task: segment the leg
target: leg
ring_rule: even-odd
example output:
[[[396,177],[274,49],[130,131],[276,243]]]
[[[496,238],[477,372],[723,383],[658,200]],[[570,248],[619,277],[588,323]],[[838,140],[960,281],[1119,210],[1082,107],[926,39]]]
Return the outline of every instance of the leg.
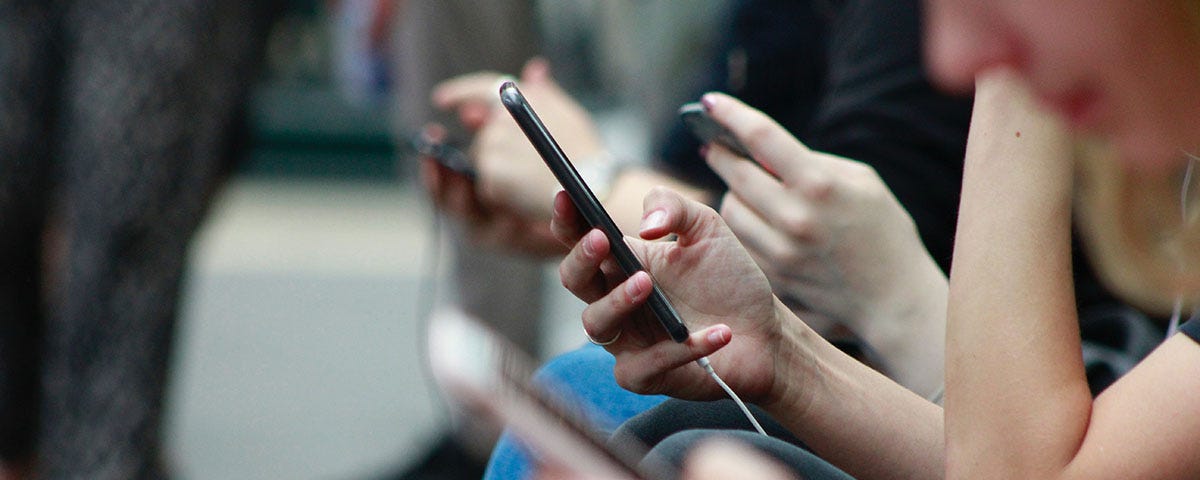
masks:
[[[26,467],[33,457],[39,392],[37,383],[40,315],[40,239],[49,183],[52,108],[58,53],[55,46],[50,2],[13,0],[0,2],[0,79],[0,479]]]
[[[669,436],[653,449],[643,462],[648,468],[652,462],[665,461],[678,467],[682,465],[688,454],[698,443],[716,438],[729,439],[746,443],[790,468],[798,478],[809,480],[852,480],[851,476],[821,459],[814,454],[793,444],[776,438],[763,436],[754,432],[721,430],[689,430]]]
[[[535,380],[549,391],[558,392],[577,400],[585,411],[592,412],[590,419],[597,428],[597,435],[604,439],[622,422],[664,401],[667,397],[638,395],[623,389],[616,384],[612,371],[615,361],[611,354],[599,347],[592,345],[587,345],[581,348],[552,359],[536,375]],[[493,452],[484,479],[518,479],[530,477],[534,471],[527,449],[509,433],[505,433]]]
[[[128,2],[77,2],[64,14],[66,71],[63,78],[61,184],[50,226],[59,247],[49,260],[48,273],[56,281],[49,292],[42,388],[45,394],[38,451],[40,473],[49,478],[157,478],[165,476],[160,460],[159,428],[174,321],[188,242],[224,169],[231,129],[248,80],[255,47],[252,9],[241,1],[136,0]]]
[[[706,402],[671,399],[630,419],[619,427],[612,436],[610,442],[623,442],[636,441],[653,448],[670,436],[682,431],[702,429],[741,430],[753,432],[753,427],[743,413],[731,399]],[[748,405],[756,418],[771,437],[782,440],[799,447],[805,448],[801,441],[764,411],[753,405]]]

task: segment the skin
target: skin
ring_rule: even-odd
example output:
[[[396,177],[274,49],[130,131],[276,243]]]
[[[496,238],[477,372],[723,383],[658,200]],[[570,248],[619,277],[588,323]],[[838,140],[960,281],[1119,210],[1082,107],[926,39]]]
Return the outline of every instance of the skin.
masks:
[[[1078,356],[1079,342],[1065,279],[1071,173],[1064,154],[1044,159],[1023,155],[1024,143],[1008,137],[1021,114],[1004,112],[971,128],[975,148],[969,147],[960,225],[952,275],[948,330],[946,423],[947,476],[971,478],[1193,478],[1200,474],[1200,461],[1191,447],[1200,439],[1200,417],[1190,405],[1200,393],[1200,347],[1188,337],[1175,335],[1094,401],[1088,395]],[[1039,101],[1058,113],[1074,130],[1111,139],[1125,168],[1136,175],[1164,175],[1181,168],[1180,150],[1192,150],[1200,141],[1194,120],[1200,113],[1200,74],[1195,21],[1184,2],[1067,1],[1050,4],[1020,0],[981,2],[934,0],[929,2],[929,59],[935,75],[948,86],[957,87],[984,69],[1004,69],[1012,81],[1025,82]],[[996,201],[1009,206],[997,216]]]
[[[549,235],[542,235],[550,219],[549,198],[561,188],[510,116],[498,103],[497,88],[504,75],[496,72],[478,72],[450,79],[438,85],[431,95],[433,104],[441,109],[455,112],[462,126],[474,134],[469,153],[478,173],[475,182],[430,161],[421,178],[439,210],[463,223],[476,244],[487,248],[539,257],[561,255],[566,249]],[[557,85],[545,60],[535,58],[528,62],[521,73],[520,84],[523,92],[570,159],[579,166],[607,155],[598,130],[585,110]],[[666,185],[694,199],[705,200],[708,195],[701,190],[649,169],[634,166],[619,173],[612,182],[609,194],[600,200],[623,231],[635,231],[641,214],[641,199],[655,186]],[[526,235],[529,228],[536,235]]]
[[[930,0],[927,4],[928,62],[935,78],[950,89],[967,90],[978,83],[976,110],[964,175],[964,194],[951,281],[947,324],[947,397],[944,411],[855,363],[845,361],[775,299],[773,313],[766,313],[765,304],[729,311],[698,296],[736,288],[735,275],[702,280],[725,288],[689,284],[698,280],[667,262],[678,257],[694,260],[697,271],[712,273],[730,266],[709,265],[720,259],[744,266],[748,254],[728,242],[712,242],[729,234],[720,220],[678,197],[660,191],[645,211],[666,213],[643,230],[643,237],[662,237],[661,228],[680,236],[682,245],[633,243],[658,260],[646,266],[680,303],[696,302],[707,315],[684,346],[652,341],[638,307],[649,288],[648,276],[637,275],[620,284],[604,274],[603,259],[589,256],[577,247],[563,263],[564,284],[592,303],[585,325],[593,333],[623,331],[630,336],[608,348],[623,351],[618,358],[618,380],[634,389],[651,387],[671,394],[710,395],[687,362],[712,351],[715,365],[732,386],[782,420],[821,455],[860,478],[1194,478],[1200,476],[1200,459],[1193,447],[1200,440],[1200,419],[1191,400],[1200,396],[1200,346],[1185,336],[1171,337],[1136,368],[1094,400],[1089,395],[1079,358],[1078,330],[1071,307],[1069,233],[1071,174],[1065,143],[1056,132],[1068,129],[1109,139],[1117,148],[1125,169],[1147,175],[1167,175],[1181,167],[1181,150],[1196,151],[1200,134],[1193,120],[1200,117],[1200,53],[1195,20],[1185,3],[1070,0],[1048,3],[1033,0]],[[573,246],[583,237],[569,213],[556,211],[554,233]],[[1033,104],[1049,106],[1067,125],[1064,129],[1045,119]],[[738,349],[770,360],[721,354]],[[723,296],[732,304],[749,300]],[[593,244],[590,256],[605,248]]]
[[[707,150],[708,164],[730,185],[721,213],[754,260],[765,272],[775,292],[797,301],[791,303],[814,329],[826,335],[841,324],[869,342],[885,363],[886,372],[921,395],[931,395],[942,386],[942,350],[947,283],[915,233],[913,222],[876,173],[866,164],[808,149],[770,119],[760,114],[723,122],[749,136],[760,130],[777,154],[770,158],[784,177],[773,177],[748,161],[716,146]],[[471,149],[479,174],[476,182],[427,160],[421,177],[437,208],[464,224],[470,238],[483,247],[549,257],[563,253],[563,245],[544,233],[550,217],[545,198],[560,188],[506,112],[496,108],[496,89],[500,74],[485,72],[461,76],[440,84],[433,94],[435,105],[457,112],[462,125],[477,133]],[[583,110],[555,84],[544,61],[534,59],[522,71],[522,88],[575,162],[586,161],[602,150],[595,129]],[[656,187],[664,186],[692,200],[709,202],[709,194],[648,168],[633,166],[620,172],[603,204],[624,232],[637,232],[642,213],[642,199]]]
[[[1094,401],[1089,395],[1078,352],[1080,347],[1070,282],[1069,217],[1072,176],[1065,128],[1041,111],[1017,72],[993,70],[979,80],[964,177],[964,193],[951,285],[947,340],[947,394],[945,411],[852,361],[847,361],[775,300],[775,313],[751,315],[756,309],[723,312],[717,304],[686,345],[661,341],[644,347],[618,342],[609,349],[627,349],[618,360],[618,381],[634,390],[645,385],[671,385],[672,390],[701,391],[687,361],[711,351],[714,365],[747,400],[758,403],[795,432],[820,455],[859,478],[1194,478],[1200,474],[1200,458],[1192,451],[1200,436],[1200,416],[1191,405],[1200,393],[1200,346],[1186,336],[1174,336]],[[657,238],[662,227],[687,240],[682,246],[628,240],[639,249],[675,249],[646,265],[673,298],[683,302],[714,287],[691,284],[686,276],[670,274],[664,258],[699,258],[698,270],[728,268],[706,263],[746,262],[738,247],[705,241],[710,237],[723,237],[726,227],[698,206],[662,193],[647,201],[647,212],[665,211],[665,218],[648,220],[642,237]],[[584,325],[591,331],[613,332],[633,327],[650,284],[640,274],[621,284],[603,274],[603,250],[586,253],[579,245],[562,264],[563,283],[593,305]],[[554,234],[573,245],[585,235],[569,208],[556,210]],[[756,356],[771,356],[772,362],[722,356],[726,348],[747,341]],[[746,327],[778,331],[778,335],[741,337]],[[710,338],[702,333],[726,328],[733,336]],[[642,383],[642,379],[670,377],[673,381]],[[740,282],[707,278],[706,283]],[[742,138],[754,150],[755,140]]]
[[[1194,121],[1200,117],[1200,40],[1197,36],[1196,4],[1189,1],[1132,2],[1117,0],[1066,0],[1047,3],[1035,0],[972,1],[966,0],[927,0],[926,5],[927,64],[933,77],[945,88],[960,91],[970,89],[978,73],[996,67],[1008,68],[1029,85],[1038,100],[1064,117],[1072,129],[1103,136],[1115,142],[1129,168],[1157,172],[1177,166],[1181,150],[1194,151],[1200,144]]]
[[[707,354],[720,374],[745,400],[759,404],[801,437],[815,451],[847,471],[863,478],[934,478],[942,467],[942,424],[938,407],[829,345],[775,297],[760,270],[718,214],[706,207],[660,188],[647,197],[640,239],[626,238],[691,325],[692,337],[682,345],[671,342],[641,307],[650,290],[649,277],[640,273],[623,282],[610,265],[605,238],[597,232],[588,233],[565,198],[560,196],[551,228],[557,237],[574,246],[559,268],[565,286],[590,304],[584,315],[584,328],[595,338],[611,338],[620,330],[621,338],[606,348],[617,357],[616,379],[623,387],[639,392],[662,392],[685,398],[704,399],[721,398],[720,390],[690,362]],[[727,97],[720,97],[711,108],[715,119],[761,114]],[[779,153],[768,135],[741,139],[759,161],[772,162]],[[677,242],[653,241],[669,234],[678,235]]]
[[[830,324],[843,324],[868,341],[888,362],[888,375],[923,396],[933,395],[942,385],[942,358],[947,281],[920,241],[911,218],[872,168],[865,164],[807,148],[773,120],[728,96],[714,93],[703,97],[712,115],[741,138],[754,139],[765,154],[755,158],[775,174],[714,144],[707,150],[707,162],[731,188],[722,201],[721,216],[767,276],[777,294],[799,300],[804,308],[795,312],[817,331],[825,331]]]

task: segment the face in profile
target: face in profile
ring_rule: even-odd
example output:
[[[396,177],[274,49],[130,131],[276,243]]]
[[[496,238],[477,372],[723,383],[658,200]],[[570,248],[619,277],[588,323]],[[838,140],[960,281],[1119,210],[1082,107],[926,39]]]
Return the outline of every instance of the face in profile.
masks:
[[[1101,135],[1113,144],[1126,168],[1148,172],[1163,171],[1178,167],[1184,152],[1200,153],[1200,5],[1200,0],[984,0],[925,0],[927,63],[935,80],[950,90],[969,90],[977,73],[992,67],[1010,67],[1028,82],[1041,102],[1062,116],[1075,131]]]

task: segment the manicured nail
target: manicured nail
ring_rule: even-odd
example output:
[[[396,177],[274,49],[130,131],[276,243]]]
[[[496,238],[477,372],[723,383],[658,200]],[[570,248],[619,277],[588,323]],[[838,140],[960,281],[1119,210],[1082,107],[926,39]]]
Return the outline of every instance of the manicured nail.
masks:
[[[640,288],[641,289],[640,285],[643,280],[639,274],[640,272],[630,277],[629,282],[626,282],[625,288],[627,296],[630,301],[633,301],[637,299]]]
[[[596,250],[595,241],[596,241],[593,233],[589,233],[583,237],[583,249],[586,256],[590,257],[594,257]]]
[[[665,227],[667,223],[667,213],[661,210],[654,210],[643,219],[641,226],[640,231],[645,231]]]
[[[705,110],[711,112],[715,105],[716,101],[716,95],[709,93],[705,94],[701,97],[701,104],[704,106]]]
[[[728,342],[727,329],[721,328],[713,328],[707,335],[708,341],[713,344],[723,344]]]

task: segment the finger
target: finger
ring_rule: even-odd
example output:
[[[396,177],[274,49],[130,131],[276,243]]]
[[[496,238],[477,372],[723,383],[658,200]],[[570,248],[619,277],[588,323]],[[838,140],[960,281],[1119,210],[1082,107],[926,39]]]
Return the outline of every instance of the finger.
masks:
[[[742,202],[760,216],[769,224],[794,236],[805,238],[814,232],[812,209],[805,203],[810,200],[818,201],[829,194],[828,190],[821,192],[812,192],[816,197],[809,195],[794,195],[776,178],[748,160],[739,157],[728,150],[718,146],[708,149],[706,159],[715,172],[727,183],[731,192],[737,195]],[[825,188],[833,188],[828,183]]]
[[[497,72],[489,71],[483,71],[463,75],[444,81],[435,86],[431,94],[431,99],[434,105],[440,109],[446,110],[454,108],[463,103],[472,102],[490,105],[498,103],[498,84],[507,76]]]
[[[575,245],[588,229],[584,222],[581,215],[565,191],[560,190],[556,193],[553,201],[551,225],[552,232],[558,240],[569,246]]]
[[[442,165],[432,158],[423,157],[421,161],[421,182],[428,192],[431,200],[435,207],[457,218],[475,218],[483,213],[483,207],[478,203],[472,180],[468,177]]]
[[[727,192],[722,201],[721,216],[734,234],[750,253],[764,271],[772,271],[779,267],[789,267],[800,259],[803,253],[801,245],[781,232],[772,224],[764,220],[757,212],[745,205],[737,195]]]
[[[593,230],[586,235],[577,243],[559,264],[559,274],[563,286],[585,302],[592,303],[609,293],[609,284],[600,266],[609,253],[609,244],[605,235],[599,230]]]
[[[822,166],[826,159],[810,150],[770,117],[730,96],[714,92],[705,94],[702,98],[702,103],[713,118],[731,131],[750,151],[753,158],[786,182],[823,185],[830,181]]]
[[[442,207],[453,216],[471,223],[480,222],[489,215],[487,207],[481,203],[473,181],[468,177],[439,164],[437,167],[443,180],[442,189]]]
[[[650,240],[658,239],[671,234],[678,234],[681,247],[694,240],[705,236],[722,223],[716,212],[702,203],[686,199],[677,193],[664,187],[655,187],[646,196],[643,203],[644,213],[639,233],[642,238]]]
[[[487,123],[493,111],[492,104],[472,101],[459,104],[456,109],[459,120],[463,127],[472,132],[479,130]]]
[[[625,321],[642,307],[652,290],[652,281],[646,272],[637,272],[625,281],[619,284],[600,298],[590,303],[582,315],[583,327],[589,338],[603,342],[614,338],[619,342],[623,340],[631,340],[628,336],[623,339],[618,337],[624,329]],[[644,341],[657,341],[657,331],[652,340],[640,339]]]
[[[721,480],[731,478],[751,478],[765,480],[786,480],[795,478],[778,462],[746,446],[726,439],[705,441],[689,454],[685,463],[682,478],[690,480]]]
[[[441,186],[441,178],[435,161],[431,158],[425,157],[420,157],[419,162],[418,173],[421,185],[425,189],[435,206],[440,206]]]
[[[619,385],[632,391],[645,394],[656,394],[674,392],[685,392],[696,388],[693,379],[668,373],[680,368],[692,368],[691,364],[699,359],[714,354],[732,341],[732,329],[722,323],[691,332],[684,343],[667,342],[665,329],[662,340],[646,348],[636,349],[624,349],[625,338],[620,339],[609,348],[617,358],[614,375]]]
[[[533,84],[543,83],[552,80],[549,62],[545,59],[541,57],[534,57],[526,62],[522,69],[521,76],[522,83]]]

